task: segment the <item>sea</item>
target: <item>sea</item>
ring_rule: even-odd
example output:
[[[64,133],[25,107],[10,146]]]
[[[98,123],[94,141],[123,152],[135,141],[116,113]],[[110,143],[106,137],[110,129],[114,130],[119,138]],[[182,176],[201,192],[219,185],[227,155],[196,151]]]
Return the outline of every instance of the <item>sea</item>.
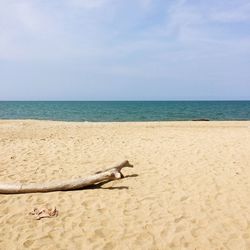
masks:
[[[137,121],[184,121],[199,120],[201,119],[218,121],[235,120],[250,120],[250,101],[0,101],[0,119],[29,119],[44,120],[67,121],[90,122],[114,122]]]

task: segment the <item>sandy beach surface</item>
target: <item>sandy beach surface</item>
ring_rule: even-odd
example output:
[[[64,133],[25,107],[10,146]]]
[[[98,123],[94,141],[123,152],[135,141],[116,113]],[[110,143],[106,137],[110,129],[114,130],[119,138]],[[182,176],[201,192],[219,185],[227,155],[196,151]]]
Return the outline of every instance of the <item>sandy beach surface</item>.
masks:
[[[77,123],[76,122],[28,121],[0,121],[0,182],[13,182],[32,183],[56,180],[64,180],[83,177],[127,159],[134,165],[134,169],[124,169],[125,178],[113,181],[92,189],[63,192],[11,195],[0,194],[0,249],[123,249],[226,249],[241,250],[250,249],[250,122],[158,122],[136,123]],[[34,207],[41,208],[55,206],[59,212],[59,217],[36,220],[28,214]]]

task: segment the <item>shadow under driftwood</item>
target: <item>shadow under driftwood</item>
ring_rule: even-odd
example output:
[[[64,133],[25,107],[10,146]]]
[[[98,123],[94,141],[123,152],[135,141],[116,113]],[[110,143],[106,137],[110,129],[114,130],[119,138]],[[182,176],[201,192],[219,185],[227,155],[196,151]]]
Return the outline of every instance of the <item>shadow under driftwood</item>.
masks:
[[[127,186],[110,187],[104,187],[102,186],[108,183],[114,181],[112,180],[108,180],[106,181],[105,181],[95,184],[89,186],[84,188],[78,189],[79,190],[99,189],[106,189],[113,190],[118,189],[120,190],[125,189],[129,189],[129,187]],[[134,174],[130,175],[127,175],[122,177],[122,179],[129,178],[135,178],[139,176],[138,174]],[[76,189],[75,191],[77,191]]]

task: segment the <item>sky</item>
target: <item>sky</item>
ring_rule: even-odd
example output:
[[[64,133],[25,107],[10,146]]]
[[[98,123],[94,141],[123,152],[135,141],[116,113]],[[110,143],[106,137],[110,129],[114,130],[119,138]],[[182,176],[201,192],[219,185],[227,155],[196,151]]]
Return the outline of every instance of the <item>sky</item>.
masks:
[[[101,0],[0,0],[0,100],[250,100],[250,0],[244,0]]]

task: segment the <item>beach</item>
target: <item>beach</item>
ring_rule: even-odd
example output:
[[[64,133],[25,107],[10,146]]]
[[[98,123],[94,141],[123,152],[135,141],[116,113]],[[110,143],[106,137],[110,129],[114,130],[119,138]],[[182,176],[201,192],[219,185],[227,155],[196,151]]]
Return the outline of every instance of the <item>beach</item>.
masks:
[[[87,176],[97,171],[110,167],[125,160],[129,160],[135,167],[122,170],[125,178],[109,182],[95,188],[74,191],[11,195],[0,194],[0,249],[153,249],[230,249],[239,250],[250,249],[250,121],[182,122],[135,122],[113,123],[67,122],[23,120],[0,120],[0,182],[9,183],[41,183],[56,180],[67,180]],[[59,210],[58,217],[36,220],[28,213],[34,208],[55,207]]]

